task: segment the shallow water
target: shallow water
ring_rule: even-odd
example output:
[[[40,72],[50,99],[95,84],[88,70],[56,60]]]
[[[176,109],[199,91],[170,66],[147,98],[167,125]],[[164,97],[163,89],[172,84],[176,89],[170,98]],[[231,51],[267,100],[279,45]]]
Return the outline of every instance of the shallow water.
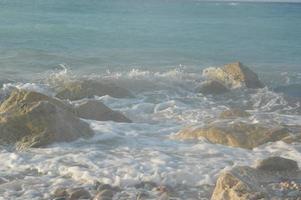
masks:
[[[64,1],[54,0],[42,1],[0,0],[0,22],[0,86],[3,85],[0,94],[0,101],[14,87],[37,91],[51,96],[55,95],[55,87],[65,80],[87,78],[108,81],[129,89],[136,97],[129,99],[118,99],[107,96],[95,98],[113,109],[120,111],[135,122],[130,124],[110,122],[87,121],[95,132],[95,136],[88,140],[81,139],[71,143],[59,143],[40,149],[31,149],[25,152],[20,152],[5,148],[0,149],[0,199],[49,199],[56,188],[82,186],[91,190],[97,181],[121,187],[123,191],[115,199],[135,199],[144,190],[134,185],[148,181],[171,188],[172,199],[209,199],[216,179],[221,170],[226,170],[237,165],[255,165],[258,160],[274,155],[282,156],[296,160],[301,167],[301,144],[288,144],[281,142],[269,143],[252,150],[248,150],[209,143],[203,140],[197,141],[177,141],[170,137],[185,127],[196,124],[201,125],[216,119],[221,112],[232,106],[244,108],[253,115],[246,120],[251,123],[264,122],[270,124],[301,125],[301,102],[300,97],[301,71],[301,4],[293,3],[278,3],[208,2],[175,0],[171,1],[159,0],[144,1],[132,0],[122,1],[68,0]],[[264,89],[252,90],[245,89],[233,91],[229,94],[213,97],[196,93],[196,89],[203,79],[201,71],[206,67],[217,66],[237,60],[241,61],[255,70],[266,85]],[[159,199],[156,191],[150,190],[148,199]],[[286,87],[276,89],[279,85]]]
[[[0,185],[0,190],[3,199],[49,199],[56,188],[82,186],[91,189],[96,181],[121,187],[124,191],[116,196],[116,199],[136,199],[141,190],[134,185],[148,181],[172,188],[176,191],[172,195],[177,199],[196,199],[209,198],[216,179],[221,170],[225,170],[237,165],[249,165],[254,166],[258,160],[274,155],[278,155],[297,160],[301,166],[301,144],[286,144],[282,142],[270,143],[251,150],[227,147],[222,145],[212,144],[205,141],[181,141],[173,140],[171,136],[184,127],[195,124],[201,125],[211,120],[216,120],[220,112],[234,105],[241,105],[253,115],[246,120],[252,123],[261,122],[291,125],[301,125],[300,108],[300,103],[288,102],[283,94],[273,92],[267,88],[256,90],[242,90],[234,91],[227,95],[215,97],[196,94],[195,89],[203,78],[200,72],[191,72],[193,70],[175,69],[164,72],[156,72],[135,70],[86,76],[97,80],[109,80],[131,90],[136,98],[126,99],[118,99],[108,96],[94,97],[112,108],[120,111],[135,122],[130,124],[110,122],[87,121],[96,133],[94,137],[88,140],[81,139],[71,143],[58,143],[42,149],[32,149],[26,152],[19,152],[1,149],[1,158],[0,175],[5,178],[7,183]],[[53,71],[50,80],[44,81],[40,78],[32,83],[19,83],[5,84],[2,90],[2,94],[14,87],[42,92],[50,96],[55,94],[53,83],[62,80],[77,79],[81,77],[67,70]],[[150,191],[149,199],[157,199],[155,191]]]

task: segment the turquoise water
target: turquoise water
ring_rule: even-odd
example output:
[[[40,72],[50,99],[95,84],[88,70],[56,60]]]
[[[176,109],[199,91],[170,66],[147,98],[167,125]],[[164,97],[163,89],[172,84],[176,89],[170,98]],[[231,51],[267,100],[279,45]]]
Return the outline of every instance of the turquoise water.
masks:
[[[114,98],[107,95],[92,97],[95,101],[103,103],[110,108],[120,112],[133,121],[133,123],[120,123],[109,121],[85,120],[96,135],[90,139],[81,139],[68,143],[56,143],[43,148],[33,148],[23,152],[0,146],[0,200],[30,200],[53,199],[53,193],[59,188],[72,188],[83,187],[93,195],[96,181],[120,187],[121,191],[114,195],[115,200],[133,200],[142,199],[155,200],[162,199],[157,187],[151,188],[137,186],[148,182],[167,187],[173,200],[209,200],[221,170],[226,170],[236,166],[255,166],[258,161],[271,156],[281,156],[296,160],[301,168],[301,143],[287,144],[281,141],[267,143],[251,150],[210,143],[206,140],[184,141],[173,139],[173,136],[186,127],[206,125],[210,122],[220,122],[220,113],[230,108],[240,108],[249,112],[251,117],[229,119],[228,123],[241,122],[252,124],[262,124],[268,127],[281,125],[294,131],[292,135],[300,133],[301,126],[301,3],[250,3],[228,2],[206,2],[185,0],[0,0],[0,104],[16,88],[39,92],[52,97],[58,93],[63,83],[86,78],[107,83],[112,83],[128,90],[133,94],[133,98]],[[267,87],[260,89],[234,89],[223,95],[204,95],[198,92],[203,80],[202,69],[213,66],[218,66],[239,60],[256,72]],[[5,120],[3,116],[12,114],[8,112],[0,114],[0,133]],[[88,96],[78,101],[69,101],[73,105],[78,105],[92,96]],[[99,88],[88,88],[93,91]]]
[[[266,71],[275,70],[280,72],[301,71],[301,4],[295,3],[255,3],[205,2],[189,0],[152,0],[148,1],[136,0],[64,0],[49,0],[45,1],[39,0],[0,0],[0,72],[12,73],[27,72],[42,72],[48,69],[53,69],[63,62],[75,70],[89,71],[94,72],[98,70],[134,68],[160,69],[182,65],[200,68],[239,60],[259,70]]]

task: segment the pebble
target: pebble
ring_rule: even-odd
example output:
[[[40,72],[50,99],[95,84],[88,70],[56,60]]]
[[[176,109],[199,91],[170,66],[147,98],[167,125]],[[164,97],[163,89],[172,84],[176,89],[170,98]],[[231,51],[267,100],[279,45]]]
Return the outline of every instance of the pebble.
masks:
[[[112,190],[104,189],[106,190],[104,190],[100,192],[95,196],[93,200],[112,200],[112,199],[114,195]]]

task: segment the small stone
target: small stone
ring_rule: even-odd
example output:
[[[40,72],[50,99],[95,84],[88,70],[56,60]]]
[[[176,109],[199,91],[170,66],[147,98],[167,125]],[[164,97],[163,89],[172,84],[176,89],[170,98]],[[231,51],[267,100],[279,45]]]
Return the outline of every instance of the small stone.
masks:
[[[100,192],[95,196],[93,200],[112,200],[112,199],[114,195],[112,190],[104,189],[106,190],[104,190]]]
[[[53,196],[55,197],[62,198],[69,196],[68,195],[68,191],[67,193],[66,188],[57,188],[54,192]]]
[[[225,119],[229,118],[244,117],[249,117],[251,116],[250,113],[247,112],[238,108],[234,108],[226,110],[222,112],[221,111],[220,118]]]
[[[90,199],[91,197],[90,193],[83,188],[75,188],[77,189],[72,189],[69,193],[70,195],[69,200],[87,199]]]
[[[296,161],[280,157],[270,157],[264,160],[263,160],[258,164],[257,169],[275,171],[294,170],[299,170],[298,165]]]
[[[139,188],[137,189],[143,188],[144,189],[151,190],[156,187],[157,187],[157,184],[153,182],[147,181],[143,182],[141,182],[135,185],[135,188]]]

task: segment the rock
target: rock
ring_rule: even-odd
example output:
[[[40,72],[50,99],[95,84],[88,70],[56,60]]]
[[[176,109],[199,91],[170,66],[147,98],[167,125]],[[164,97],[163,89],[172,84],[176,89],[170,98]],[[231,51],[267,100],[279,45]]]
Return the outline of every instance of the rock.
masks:
[[[151,190],[158,187],[159,186],[155,183],[150,181],[143,181],[145,182],[141,182],[135,185],[135,188],[140,189],[142,188],[143,189]]]
[[[67,199],[72,200],[86,199],[90,199],[91,197],[90,193],[83,188],[77,188],[73,189],[67,192],[69,192],[69,198]]]
[[[241,166],[235,167],[228,171],[222,173],[217,180],[216,184],[211,200],[244,200],[271,199],[275,200],[288,199],[296,199],[300,197],[299,188],[300,182],[298,186],[290,187],[294,185],[292,180],[301,180],[301,171],[289,170],[291,166],[287,166],[287,170],[282,170],[283,164],[279,169],[282,169],[277,171],[277,167],[274,167],[272,171],[268,170],[256,169],[249,167],[245,166]],[[284,184],[290,186],[288,187],[283,187],[284,181],[282,180],[286,180]],[[277,166],[277,162],[273,164]],[[276,158],[280,160],[282,158]],[[292,163],[291,159],[289,162]]]
[[[221,113],[219,117],[222,119],[236,118],[239,117],[250,117],[251,115],[251,114],[245,111],[238,108],[231,108],[233,109],[229,109],[222,112]]]
[[[133,97],[133,95],[127,90],[123,88],[119,87],[112,83],[104,83],[92,80],[83,80],[79,81],[72,81],[64,84],[59,90],[59,91],[56,96],[57,97],[61,99],[78,100],[85,98],[91,98],[95,96],[101,96],[108,95],[112,97],[118,98]]]
[[[282,139],[282,141],[289,144],[296,143],[301,143],[301,133],[300,133],[296,135],[290,135]]]
[[[258,169],[265,170],[275,171],[292,170],[299,170],[298,165],[296,161],[280,157],[270,157],[266,159],[261,161],[256,168]]]
[[[271,128],[265,125],[261,124],[251,124],[244,122],[234,122],[230,123],[229,121],[225,120],[223,121],[213,122],[201,127],[197,126],[189,127],[184,129],[175,135],[174,138],[179,139],[195,139],[204,138],[213,143],[221,144],[234,147],[239,147],[249,149],[259,146],[268,142],[273,142],[278,141],[285,137],[289,136],[289,130],[280,126],[274,126]]]
[[[261,82],[256,74],[251,70],[250,69],[239,62],[234,62],[236,63],[226,64],[224,67],[220,68],[215,68],[211,67],[203,70],[203,75],[209,79],[218,81],[224,85],[229,88],[235,88],[244,87],[244,86],[248,88],[263,88],[264,86]]]
[[[210,94],[216,95],[225,93],[230,91],[227,87],[220,83],[220,82],[212,80],[210,80],[202,83],[200,87],[196,90],[199,90],[197,91],[205,95]]]
[[[112,199],[114,195],[113,191],[108,189],[106,189],[100,192],[95,196],[93,200],[112,200]]]
[[[23,149],[31,147],[40,147],[57,142],[66,142],[75,140],[81,137],[86,138],[90,137],[94,134],[87,123],[79,119],[72,110],[72,108],[58,100],[36,92],[21,90],[14,90],[10,95],[0,106],[0,144],[10,144],[15,145],[19,149]]]
[[[57,188],[54,192],[53,197],[56,198],[67,198],[69,195],[66,188]]]
[[[100,121],[109,121],[124,122],[131,123],[132,121],[119,112],[115,111],[114,111],[102,103],[98,101],[94,100],[87,100],[80,104],[75,107],[75,110],[77,114],[80,118],[89,119]]]

